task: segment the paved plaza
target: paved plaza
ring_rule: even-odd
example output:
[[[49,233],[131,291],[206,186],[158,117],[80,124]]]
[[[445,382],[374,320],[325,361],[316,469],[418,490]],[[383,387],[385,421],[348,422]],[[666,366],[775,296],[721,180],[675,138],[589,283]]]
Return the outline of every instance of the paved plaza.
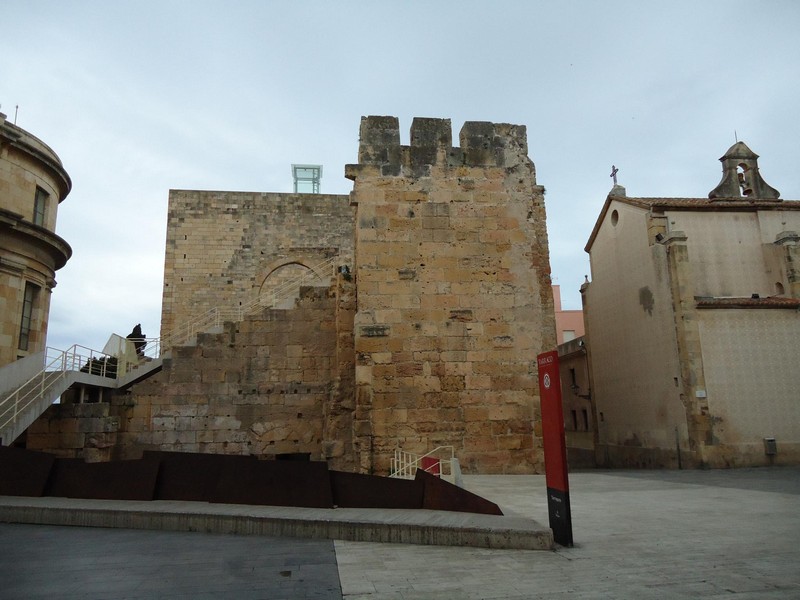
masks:
[[[800,598],[800,467],[707,471],[593,471],[570,474],[575,547],[553,551],[507,550],[211,534],[10,524],[0,524],[0,579],[3,598],[287,598],[343,598],[350,600],[588,598],[708,598],[747,599]],[[505,511],[547,523],[544,476],[464,476],[466,488],[498,503]]]

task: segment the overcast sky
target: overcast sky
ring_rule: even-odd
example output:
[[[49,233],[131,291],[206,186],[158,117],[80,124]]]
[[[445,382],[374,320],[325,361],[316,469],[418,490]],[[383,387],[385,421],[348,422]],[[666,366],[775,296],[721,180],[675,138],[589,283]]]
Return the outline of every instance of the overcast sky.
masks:
[[[567,308],[580,308],[579,287],[590,268],[584,246],[611,185],[612,163],[629,196],[705,197],[721,178],[720,156],[739,138],[759,154],[762,177],[787,199],[800,199],[800,1],[542,2],[394,1],[158,1],[5,0],[0,8],[0,109],[19,125],[53,147],[73,180],[73,191],[59,207],[57,233],[72,245],[74,256],[58,274],[51,309],[48,345],[64,349],[76,343],[101,349],[111,333],[127,334],[139,321],[148,337],[159,333],[168,189],[292,191],[291,163],[323,164],[323,193],[348,193],[352,183],[343,177],[344,164],[356,162],[361,115],[399,116],[403,144],[414,116],[451,118],[455,137],[466,119],[527,125],[530,157],[536,165],[538,183],[545,186],[552,271]]]

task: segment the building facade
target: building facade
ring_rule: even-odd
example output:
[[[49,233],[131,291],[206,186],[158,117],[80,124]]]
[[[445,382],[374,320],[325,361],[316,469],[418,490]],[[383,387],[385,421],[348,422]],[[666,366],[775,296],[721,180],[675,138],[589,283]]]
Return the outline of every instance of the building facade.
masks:
[[[560,345],[583,336],[585,332],[583,317],[583,311],[579,309],[563,309],[561,299],[560,285],[552,285],[557,338],[557,344]]]
[[[0,367],[45,349],[51,293],[56,284],[55,272],[64,266],[71,255],[71,249],[67,242],[55,234],[58,207],[71,190],[71,180],[56,153],[40,140],[21,128],[7,121],[5,115],[0,112]]]
[[[623,187],[616,185],[608,197],[586,247],[591,259],[592,282],[582,287],[592,394],[597,415],[596,460],[601,466],[747,466],[800,461],[800,369],[800,345],[796,344],[800,328],[800,202],[781,200],[778,192],[763,182],[755,154],[740,141],[722,157],[723,179],[707,198],[628,198]]]
[[[594,408],[585,338],[582,336],[558,345],[559,371],[561,385],[563,414],[568,463],[571,468],[590,468],[595,466],[595,453],[597,428],[596,415]]]

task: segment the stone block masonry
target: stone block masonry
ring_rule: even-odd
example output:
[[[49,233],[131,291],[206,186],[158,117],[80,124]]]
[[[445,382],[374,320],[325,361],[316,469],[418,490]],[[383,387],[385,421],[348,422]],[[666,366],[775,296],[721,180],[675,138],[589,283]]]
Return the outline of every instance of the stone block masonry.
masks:
[[[162,336],[210,309],[242,307],[300,273],[310,275],[311,286],[287,303],[226,324],[223,333],[200,334],[195,345],[174,348],[160,373],[113,397],[105,422],[59,424],[47,421],[29,441],[41,450],[69,443],[69,455],[133,459],[147,449],[270,456],[305,452],[337,469],[387,475],[395,448],[423,455],[441,445],[453,447],[465,473],[526,473],[542,471],[536,355],[556,345],[543,188],[536,183],[534,165],[528,157],[525,126],[468,121],[461,130],[460,147],[453,146],[449,119],[414,119],[409,146],[402,146],[396,117],[365,117],[361,122],[359,163],[345,168],[355,187],[349,196],[171,190],[170,194],[162,316]],[[315,273],[314,266],[333,257],[330,273]],[[333,266],[345,267],[333,278]]]
[[[525,126],[468,121],[460,132],[461,147],[453,147],[449,119],[413,119],[409,146],[401,146],[398,120],[393,117],[364,117],[361,124],[359,164],[346,167],[347,176],[355,182],[352,198],[356,207],[355,258],[358,307],[354,322],[356,399],[354,430],[355,457],[362,471],[386,473],[395,447],[421,454],[441,445],[452,445],[466,472],[519,473],[541,470],[542,461],[535,357],[544,349],[556,347],[543,188],[536,184],[534,166],[528,157]]]
[[[306,273],[312,276],[308,284],[329,285],[331,280],[314,277],[310,269],[328,258],[337,256],[343,265],[351,262],[353,242],[353,211],[347,195],[295,194],[170,190],[169,200],[161,331],[162,336],[214,308],[235,308],[266,294],[280,284]]]
[[[132,459],[141,457],[143,450],[158,450],[258,456],[271,459],[281,454],[309,454],[313,460],[328,460],[332,468],[352,470],[352,453],[345,453],[345,443],[351,438],[352,424],[347,408],[353,385],[335,373],[352,371],[352,350],[336,349],[340,333],[334,324],[338,314],[347,313],[349,300],[353,298],[352,285],[342,281],[331,287],[305,287],[291,310],[267,309],[238,323],[226,322],[222,334],[199,334],[196,345],[175,348],[159,373],[132,387],[128,393],[116,393],[108,403],[54,405],[28,431],[28,447],[89,460]]]
[[[338,361],[347,359],[337,352],[337,333],[335,321],[340,305],[337,289],[344,295],[345,281],[331,288],[309,287],[301,289],[301,296],[291,310],[268,309],[237,323],[226,323],[222,334],[202,334],[196,346],[177,348],[161,373],[134,387],[130,394],[115,396],[112,410],[120,415],[121,431],[117,434],[122,458],[135,458],[144,450],[161,450],[223,454],[252,454],[268,458],[283,454],[307,453],[315,460],[330,459],[332,465],[342,468],[349,466],[342,447],[334,442],[348,439],[351,423],[336,410],[341,403],[332,384],[340,379],[331,374],[339,371]],[[324,422],[330,413],[336,413],[335,425]]]

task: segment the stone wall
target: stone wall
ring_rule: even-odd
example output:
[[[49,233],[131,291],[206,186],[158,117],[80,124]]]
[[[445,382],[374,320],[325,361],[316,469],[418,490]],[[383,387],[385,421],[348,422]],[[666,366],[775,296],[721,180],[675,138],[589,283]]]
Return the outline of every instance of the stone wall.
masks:
[[[104,462],[110,460],[117,451],[118,433],[120,429],[120,417],[111,413],[111,404],[107,402],[78,403],[55,404],[50,406],[45,413],[30,426],[25,435],[27,449],[47,452],[64,458],[83,458],[90,462]]]
[[[170,191],[161,335],[214,307],[242,307],[302,273],[314,284],[300,298],[224,325],[224,332],[199,334],[196,345],[175,347],[160,373],[111,398],[108,416],[119,418],[108,454],[113,458],[132,458],[147,449],[215,453],[273,455],[305,452],[337,469],[388,474],[391,454],[398,448],[419,454],[450,444],[466,472],[519,473],[542,470],[536,354],[556,347],[543,188],[536,184],[534,166],[528,157],[525,127],[505,124],[468,122],[461,131],[461,147],[452,146],[449,120],[414,119],[410,147],[400,146],[397,118],[371,116],[362,120],[359,164],[345,168],[356,187],[350,196]],[[46,434],[88,425],[48,425]],[[75,438],[71,454],[90,456]],[[45,449],[56,437],[32,442]],[[327,258],[333,258],[325,271],[314,267]]]
[[[28,432],[27,447],[95,460],[139,457],[144,449],[223,454],[251,454],[268,458],[283,454],[307,453],[315,460],[327,459],[333,468],[352,469],[352,457],[346,454],[346,446],[351,436],[352,386],[352,342],[336,321],[339,317],[346,328],[351,326],[354,294],[351,283],[341,280],[332,288],[304,288],[293,310],[266,310],[237,323],[225,323],[222,333],[199,334],[196,345],[177,347],[165,361],[162,371],[125,392],[118,392],[106,403],[53,406]]]
[[[161,334],[166,334],[213,308],[234,308],[255,300],[276,286],[305,272],[309,274],[308,285],[330,285],[333,266],[327,273],[313,273],[313,267],[328,258],[335,257],[336,264],[347,264],[352,260],[353,234],[353,212],[348,196],[334,195],[171,190],[169,196]],[[291,307],[293,298],[282,306]]]
[[[450,120],[414,119],[410,146],[401,146],[396,117],[363,117],[358,165],[349,165],[345,172],[355,183],[352,196],[356,205],[356,278],[359,304],[355,320],[356,382],[355,445],[360,469],[385,474],[395,448],[422,454],[442,445],[452,445],[466,472],[503,473],[532,472],[542,467],[538,391],[535,362],[538,352],[556,347],[543,188],[536,184],[534,166],[528,157],[525,126],[476,122],[466,122],[460,133],[461,148],[452,146]]]

